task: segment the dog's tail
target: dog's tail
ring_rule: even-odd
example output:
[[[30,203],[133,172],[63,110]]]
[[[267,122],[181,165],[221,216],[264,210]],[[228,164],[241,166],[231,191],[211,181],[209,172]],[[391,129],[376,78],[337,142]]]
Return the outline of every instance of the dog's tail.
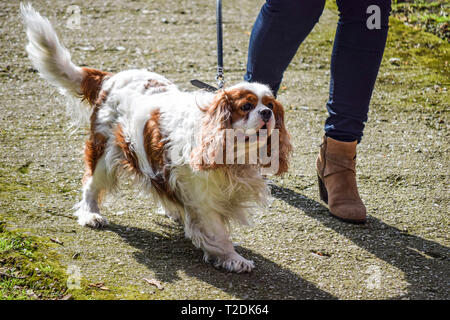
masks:
[[[25,48],[33,65],[39,72],[41,76],[55,86],[59,88],[62,93],[69,97],[79,97],[88,101],[92,106],[97,99],[104,78],[111,74],[99,70],[87,68],[80,68],[73,63],[69,52],[60,42],[55,31],[47,18],[43,17],[29,4],[25,5],[21,3],[20,8],[21,14],[26,28],[26,32],[29,42]]]

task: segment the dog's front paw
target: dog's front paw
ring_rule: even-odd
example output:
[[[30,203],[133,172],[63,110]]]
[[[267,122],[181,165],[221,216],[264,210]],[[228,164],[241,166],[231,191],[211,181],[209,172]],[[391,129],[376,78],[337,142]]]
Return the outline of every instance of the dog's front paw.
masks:
[[[85,212],[77,212],[76,214],[78,217],[78,221],[79,225],[83,226],[87,226],[93,228],[100,228],[105,226],[108,225],[108,220],[104,217],[97,213],[93,213],[84,211]]]
[[[220,260],[216,261],[215,266],[223,268],[231,272],[242,273],[246,273],[251,272],[254,267],[254,263],[252,260],[248,260],[236,253],[235,253],[223,260]]]

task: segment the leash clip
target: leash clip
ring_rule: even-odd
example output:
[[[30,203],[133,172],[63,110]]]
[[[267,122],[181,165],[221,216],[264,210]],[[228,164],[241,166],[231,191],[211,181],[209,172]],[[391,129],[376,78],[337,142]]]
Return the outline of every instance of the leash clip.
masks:
[[[220,65],[217,69],[217,73],[216,78],[219,90],[220,89],[222,89],[224,85],[225,81],[225,79],[223,73],[223,67],[220,67]]]

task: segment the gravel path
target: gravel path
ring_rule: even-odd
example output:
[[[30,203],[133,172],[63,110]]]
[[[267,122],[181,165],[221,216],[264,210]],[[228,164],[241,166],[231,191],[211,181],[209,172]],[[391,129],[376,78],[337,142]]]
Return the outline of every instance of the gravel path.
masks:
[[[202,261],[202,253],[184,238],[182,228],[160,214],[151,200],[123,182],[120,194],[108,198],[103,210],[111,223],[104,231],[78,227],[70,209],[80,198],[81,177],[83,173],[82,152],[86,130],[81,129],[73,133],[68,129],[63,98],[35,73],[25,55],[25,36],[18,14],[18,3],[2,1],[0,5],[0,153],[0,218],[33,234],[60,239],[64,242],[59,251],[63,265],[80,267],[82,277],[90,282],[104,282],[115,298],[180,299],[449,299],[449,158],[448,147],[449,73],[442,68],[434,69],[412,63],[397,65],[389,62],[389,54],[385,57],[371,107],[367,129],[358,150],[358,179],[361,195],[368,208],[369,218],[367,225],[355,226],[332,219],[318,197],[314,165],[326,112],[330,54],[337,13],[327,8],[316,28],[302,46],[286,74],[279,97],[287,110],[287,126],[293,136],[295,151],[289,174],[275,180],[272,188],[273,200],[267,211],[255,212],[253,227],[234,227],[233,239],[239,253],[255,261],[256,269],[251,274],[237,275],[217,270]],[[114,72],[135,67],[148,67],[190,90],[189,80],[195,77],[212,83],[215,73],[215,10],[213,1],[122,1],[118,0],[84,1],[81,7],[81,29],[70,30],[67,26],[69,1],[39,1],[32,1],[39,11],[50,18],[76,63]],[[233,1],[223,3],[224,26],[225,74],[228,85],[242,80],[251,27],[262,1]],[[158,279],[165,289],[159,290],[142,279]],[[448,83],[427,81],[441,71]]]

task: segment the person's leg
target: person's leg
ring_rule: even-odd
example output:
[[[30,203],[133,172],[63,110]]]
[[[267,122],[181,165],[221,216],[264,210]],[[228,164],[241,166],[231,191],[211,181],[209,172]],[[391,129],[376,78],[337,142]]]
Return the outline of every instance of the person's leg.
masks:
[[[331,214],[336,217],[347,222],[362,223],[366,221],[366,209],[359,195],[356,180],[356,147],[362,136],[367,116],[370,100],[383,54],[387,37],[390,8],[390,0],[337,0],[340,14],[334,45],[331,62],[330,96],[327,105],[329,115],[325,125],[325,133],[317,161],[317,171],[319,178],[319,186],[320,198],[327,203]],[[368,28],[373,24],[366,21],[379,18],[380,28]],[[375,15],[379,12],[379,17],[372,17],[374,12],[367,8],[375,6]]]
[[[340,15],[335,38],[331,61],[331,72],[329,100],[327,104],[329,116],[325,124],[325,131],[327,136],[340,141],[348,142],[361,140],[369,108],[369,104],[383,54],[388,32],[388,23],[391,6],[391,0],[337,0]],[[370,9],[368,14],[368,8],[375,4],[379,9],[380,28],[368,29],[367,20],[374,14]]]
[[[249,45],[247,67],[247,71],[244,77],[244,81],[254,82],[258,82],[269,85],[275,95],[278,90],[285,70],[294,56],[299,46],[316,24],[323,11],[325,0],[267,0],[260,12],[253,27]]]

